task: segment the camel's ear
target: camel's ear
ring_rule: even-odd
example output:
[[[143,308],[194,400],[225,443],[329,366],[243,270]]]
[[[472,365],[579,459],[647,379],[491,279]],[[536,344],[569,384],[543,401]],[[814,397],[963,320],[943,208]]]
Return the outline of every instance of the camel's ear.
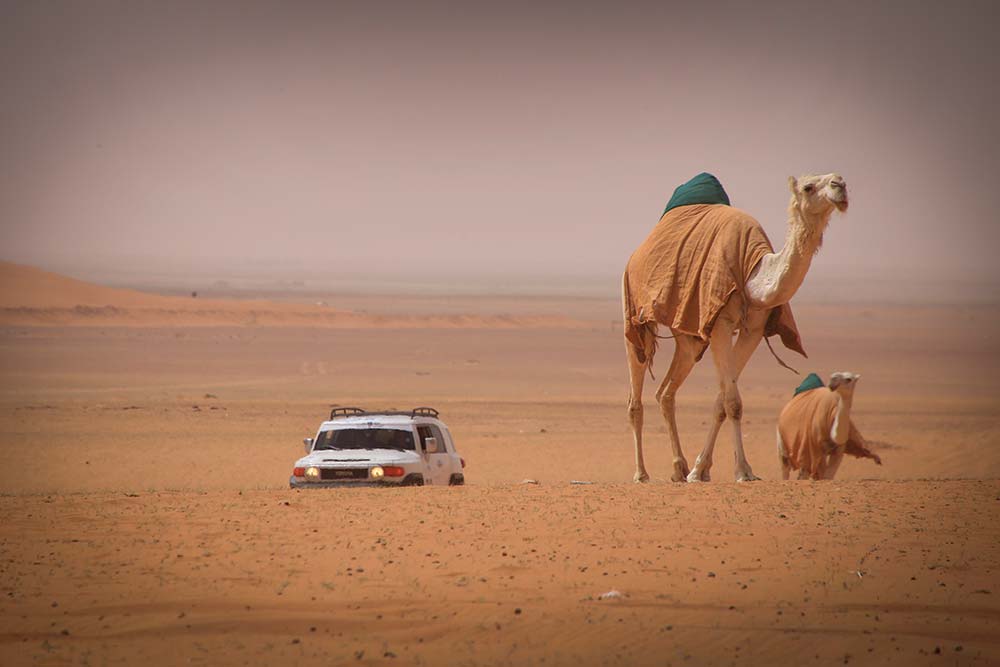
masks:
[[[794,194],[798,194],[797,183],[797,179],[793,176],[788,176],[788,182],[790,191]]]
[[[828,387],[831,391],[835,391],[843,382],[844,377],[839,374],[835,374],[831,376],[831,378]]]

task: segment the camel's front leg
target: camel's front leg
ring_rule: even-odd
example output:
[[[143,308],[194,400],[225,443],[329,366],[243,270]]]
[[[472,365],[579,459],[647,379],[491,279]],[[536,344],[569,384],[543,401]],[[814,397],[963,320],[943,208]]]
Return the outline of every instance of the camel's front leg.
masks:
[[[712,420],[705,446],[696,459],[694,467],[688,477],[688,482],[705,481],[710,481],[710,472],[713,462],[714,448],[719,431],[727,416],[724,388],[719,390],[713,409]],[[732,366],[737,380],[760,342],[762,336],[760,328],[754,327],[750,330],[744,329],[740,334],[735,345],[731,349]],[[731,344],[731,336],[726,336],[724,341],[720,342],[728,348]]]
[[[740,369],[738,365],[731,334],[725,327],[717,326],[711,337],[710,346],[715,364],[720,385],[726,417],[732,428],[735,459],[735,481],[754,481],[759,479],[753,472],[744,452],[741,422],[742,418],[742,401],[737,384]]]

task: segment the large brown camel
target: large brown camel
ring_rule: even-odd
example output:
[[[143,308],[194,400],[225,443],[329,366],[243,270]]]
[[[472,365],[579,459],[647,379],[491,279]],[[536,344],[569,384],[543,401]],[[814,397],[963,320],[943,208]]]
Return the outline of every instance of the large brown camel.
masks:
[[[645,375],[651,368],[660,325],[669,328],[676,343],[671,365],[655,394],[665,420],[673,456],[673,481],[709,481],[716,439],[723,423],[728,419],[732,429],[737,481],[757,480],[744,453],[741,423],[743,408],[737,384],[744,367],[764,336],[778,333],[786,346],[804,355],[788,303],[803,282],[834,210],[845,211],[848,206],[847,185],[839,173],[788,178],[791,191],[787,237],[784,247],[776,253],[757,221],[742,210],[720,204],[693,204],[670,209],[630,259],[622,281],[627,356],[630,380],[628,412],[635,442],[636,482],[648,481],[642,450],[643,405],[642,392]],[[682,451],[675,419],[675,396],[687,377],[707,349],[711,351],[720,385],[706,444],[690,470]]]

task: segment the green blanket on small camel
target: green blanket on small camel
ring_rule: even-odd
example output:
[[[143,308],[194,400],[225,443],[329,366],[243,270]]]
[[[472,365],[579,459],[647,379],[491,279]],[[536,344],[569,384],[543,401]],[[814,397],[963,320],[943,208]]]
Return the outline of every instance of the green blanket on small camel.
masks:
[[[810,373],[798,386],[795,390],[793,396],[797,396],[798,394],[825,386],[825,384],[819,376],[815,373]]]

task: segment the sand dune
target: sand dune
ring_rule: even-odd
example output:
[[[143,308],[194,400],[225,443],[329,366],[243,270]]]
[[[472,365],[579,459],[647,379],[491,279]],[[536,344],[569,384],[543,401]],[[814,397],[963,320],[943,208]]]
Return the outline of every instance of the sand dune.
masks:
[[[371,314],[322,305],[255,300],[217,299],[166,296],[97,285],[27,266],[0,261],[0,326],[128,326],[132,327],[175,326],[241,326],[363,328],[474,328],[581,327],[582,323],[558,314],[547,315],[456,313],[425,313]]]
[[[847,459],[835,482],[779,482],[774,420],[799,380],[759,349],[742,379],[746,454],[764,482],[734,485],[731,436],[721,434],[710,484],[673,484],[666,433],[647,382],[646,459],[653,483],[632,485],[633,451],[625,414],[626,372],[617,304],[606,300],[573,302],[423,301],[387,297],[349,301],[383,316],[328,309],[312,321],[309,308],[286,302],[215,302],[113,290],[7,264],[0,279],[2,305],[32,326],[0,326],[0,658],[0,664],[633,665],[1000,665],[1000,514],[1000,335],[1000,312],[988,307],[796,306],[797,319],[810,359],[784,356],[801,370],[861,372],[854,418],[885,464]],[[334,403],[376,408],[435,405],[449,425],[468,464],[465,488],[288,490],[286,480],[303,444]],[[710,363],[698,364],[678,398],[678,425],[689,462],[702,446],[717,385]],[[588,326],[568,331],[526,325],[507,313],[571,312]],[[673,344],[664,340],[654,371],[661,378]],[[269,313],[256,320],[277,326],[246,326],[250,313]],[[457,324],[432,313],[444,305]],[[44,326],[46,314],[71,326]]]

